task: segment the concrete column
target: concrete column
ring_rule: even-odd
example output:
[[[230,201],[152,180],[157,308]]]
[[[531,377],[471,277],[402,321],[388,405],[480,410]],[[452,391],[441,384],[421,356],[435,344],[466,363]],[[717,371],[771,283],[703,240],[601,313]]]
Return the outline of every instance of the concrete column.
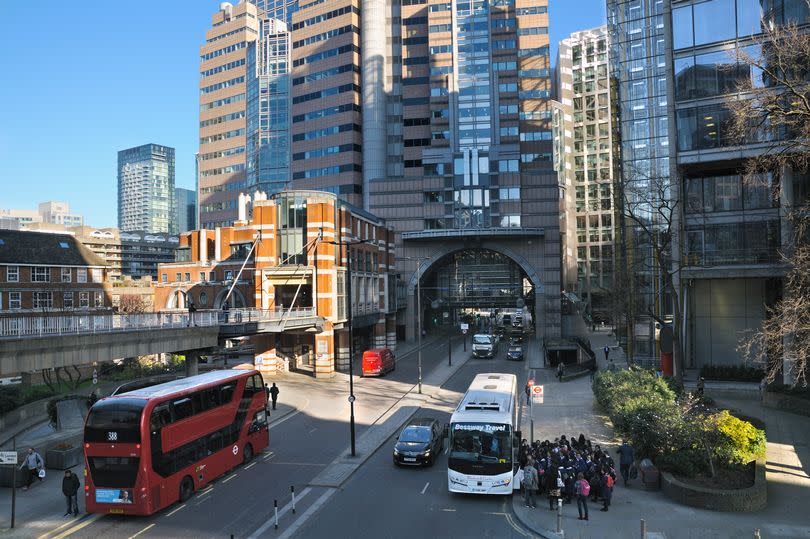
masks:
[[[199,361],[199,352],[195,350],[185,352],[185,373],[186,377],[191,376],[195,376],[200,373],[198,369]]]
[[[251,342],[254,346],[254,366],[265,377],[272,377],[284,371],[284,360],[276,355],[276,338],[274,334],[269,335],[257,335],[251,338]]]
[[[374,327],[373,342],[373,348],[382,348],[386,347],[386,323],[384,318],[381,318]]]
[[[201,229],[199,232],[199,242],[198,246],[199,252],[199,259],[202,264],[206,264],[208,259],[207,244],[207,235],[205,229]]]
[[[330,378],[334,376],[335,370],[335,365],[333,339],[333,332],[331,331],[325,331],[315,336],[315,347],[314,351],[315,355],[315,368],[314,373],[316,378]]]
[[[405,315],[406,325],[406,341],[413,342],[416,338],[416,303],[415,290],[414,293],[407,295],[407,307]]]
[[[386,170],[386,125],[385,66],[387,49],[386,44],[386,0],[363,0],[361,10],[362,36],[362,104],[363,126],[362,136],[363,142],[363,208],[368,211],[370,206],[370,181],[384,178]]]
[[[348,328],[343,328],[345,329],[335,331],[333,340],[336,352],[335,355],[336,370],[340,372],[348,372],[349,368],[349,349]]]
[[[397,343],[396,336],[396,315],[387,315],[386,318],[386,347],[395,352]]]

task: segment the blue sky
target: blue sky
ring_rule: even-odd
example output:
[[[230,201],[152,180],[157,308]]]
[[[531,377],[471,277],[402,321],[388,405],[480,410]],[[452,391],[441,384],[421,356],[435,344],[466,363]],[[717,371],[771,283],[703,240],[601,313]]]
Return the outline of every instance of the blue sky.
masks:
[[[73,211],[84,215],[88,225],[101,227],[117,225],[116,167],[118,150],[151,142],[176,147],[176,186],[190,188],[194,187],[194,157],[198,144],[198,54],[212,15],[218,8],[219,0],[175,0],[160,3],[87,1],[79,3],[49,1],[4,3],[0,26],[0,72],[4,81],[0,86],[0,208],[35,208],[38,201],[57,200],[69,202]],[[604,24],[605,0],[550,0],[552,58],[556,58],[556,43],[574,31]]]

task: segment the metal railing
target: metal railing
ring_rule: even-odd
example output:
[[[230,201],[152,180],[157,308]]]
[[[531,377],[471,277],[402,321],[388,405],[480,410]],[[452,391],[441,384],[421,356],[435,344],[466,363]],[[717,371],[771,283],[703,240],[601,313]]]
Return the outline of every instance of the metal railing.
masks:
[[[150,330],[180,328],[192,326],[209,327],[250,322],[268,322],[310,318],[316,315],[314,308],[299,308],[289,309],[277,308],[270,310],[248,309],[232,309],[228,311],[195,311],[190,319],[190,313],[181,311],[135,314],[124,314],[47,316],[6,317],[0,319],[0,338],[12,338],[69,335],[118,332],[148,329]]]

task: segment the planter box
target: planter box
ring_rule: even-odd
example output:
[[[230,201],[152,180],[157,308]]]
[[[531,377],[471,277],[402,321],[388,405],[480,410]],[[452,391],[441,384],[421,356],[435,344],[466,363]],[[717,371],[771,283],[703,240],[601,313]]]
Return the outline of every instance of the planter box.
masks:
[[[757,460],[755,464],[754,485],[747,488],[731,490],[722,490],[690,485],[682,482],[673,477],[670,473],[662,472],[663,491],[666,496],[684,505],[717,511],[734,512],[749,512],[758,511],[767,507],[767,491],[765,458]]]
[[[83,452],[81,445],[73,448],[63,450],[51,449],[46,451],[45,459],[46,467],[51,469],[64,470],[74,467],[82,462]]]
[[[12,466],[0,466],[0,487],[12,487],[13,471]],[[16,470],[16,482],[15,487],[20,487],[26,484],[28,475],[28,471],[25,467],[23,470]]]

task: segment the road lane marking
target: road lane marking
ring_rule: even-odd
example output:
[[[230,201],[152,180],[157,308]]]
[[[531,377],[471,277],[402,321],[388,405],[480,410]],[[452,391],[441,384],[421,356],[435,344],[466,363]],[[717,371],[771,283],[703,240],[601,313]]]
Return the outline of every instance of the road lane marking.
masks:
[[[76,525],[77,522],[82,520],[77,518],[74,518],[47,532],[37,537],[37,539],[45,539],[52,534],[57,532],[65,527],[70,526]],[[89,513],[88,515],[83,516],[82,519],[89,517]]]
[[[325,504],[328,499],[337,492],[337,489],[330,489],[325,492],[302,514],[300,518],[293,522],[292,525],[277,539],[288,539],[294,535],[297,531],[321,506]],[[252,535],[249,539],[255,539]]]
[[[297,410],[294,412],[290,413],[283,417],[273,422],[269,425],[268,430],[273,428],[283,423],[289,419],[299,414],[302,410]]]
[[[318,428],[313,428],[307,432],[309,433],[307,434],[310,434],[316,431],[317,429]]]
[[[246,466],[245,465],[245,469],[248,469],[256,465],[256,463],[255,461],[251,463]]]
[[[275,515],[274,515],[269,519],[258,529],[246,539],[255,539],[258,537],[271,526],[273,526],[275,522]],[[296,502],[299,502],[312,491],[310,487],[306,487],[300,494],[296,496]],[[292,500],[279,511],[279,519],[285,514],[292,509]]]
[[[68,536],[74,533],[91,524],[99,519],[105,515],[102,514],[95,514],[90,517],[82,521],[78,524],[70,528],[64,532],[52,538],[53,539],[63,539]]]
[[[222,481],[223,484],[227,482],[232,479],[238,475],[239,474],[235,473],[226,478]]]
[[[268,460],[274,457],[276,455],[272,452],[271,452],[262,458],[264,459],[262,460]]]
[[[442,511],[447,512],[456,512],[456,509],[448,508],[443,508]]]
[[[423,494],[424,495],[430,484],[428,481],[423,488],[421,492],[421,494]]]
[[[186,506],[186,504],[183,504],[173,510],[169,513],[164,516],[167,517],[171,516]]]
[[[206,489],[199,491],[198,496],[199,497],[205,496],[206,495],[213,491],[213,487],[209,485]]]
[[[155,526],[155,523],[154,523],[147,526],[143,529],[135,534],[129,537],[129,539],[133,539],[138,536]]]
[[[444,453],[446,455],[448,454],[450,447],[448,443],[448,446],[445,448]]]

